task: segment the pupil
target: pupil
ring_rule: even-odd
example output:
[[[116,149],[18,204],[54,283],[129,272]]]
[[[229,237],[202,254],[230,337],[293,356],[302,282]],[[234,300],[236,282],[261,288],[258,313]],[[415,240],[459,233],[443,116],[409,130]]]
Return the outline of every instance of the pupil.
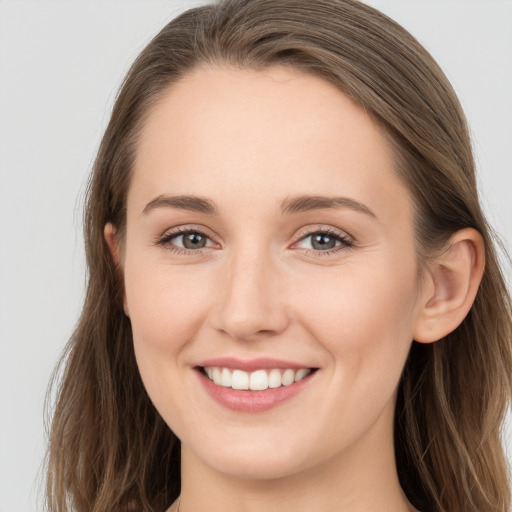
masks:
[[[186,248],[190,249],[194,249],[201,248],[205,246],[205,237],[197,233],[189,233],[183,237],[183,243]]]
[[[327,249],[334,248],[335,246],[335,242],[336,242],[334,238],[328,235],[324,234],[317,234],[313,236],[312,245],[315,249]]]

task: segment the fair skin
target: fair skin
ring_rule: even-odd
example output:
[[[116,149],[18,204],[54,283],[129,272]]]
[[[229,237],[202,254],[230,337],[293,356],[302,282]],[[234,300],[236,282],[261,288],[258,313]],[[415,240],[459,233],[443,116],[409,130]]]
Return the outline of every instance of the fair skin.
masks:
[[[112,225],[105,226],[105,236],[115,260],[123,271],[126,313],[131,319],[135,352],[142,379],[155,407],[182,442],[182,479],[181,512],[342,512],[402,512],[414,510],[401,490],[396,472],[393,448],[393,417],[397,386],[413,339],[426,343],[438,340],[459,325],[472,304],[483,269],[482,238],[471,228],[455,234],[445,252],[430,263],[420,278],[413,228],[413,200],[394,172],[393,157],[385,133],[359,108],[333,86],[316,77],[278,67],[261,71],[231,69],[227,66],[196,69],[174,85],[152,110],[142,130],[127,201],[126,237],[120,242]],[[223,364],[230,372],[257,358],[267,358],[266,374],[274,363],[282,374],[288,365],[312,370],[289,397],[259,409],[254,393],[275,397],[274,391],[233,390],[211,382],[200,365],[210,358],[235,358]],[[281,202],[304,195],[345,198],[336,205],[282,212]],[[215,213],[180,208],[164,197],[182,195],[206,198],[215,208]],[[215,399],[214,388],[228,389],[224,401]],[[243,409],[228,406],[243,397]]]

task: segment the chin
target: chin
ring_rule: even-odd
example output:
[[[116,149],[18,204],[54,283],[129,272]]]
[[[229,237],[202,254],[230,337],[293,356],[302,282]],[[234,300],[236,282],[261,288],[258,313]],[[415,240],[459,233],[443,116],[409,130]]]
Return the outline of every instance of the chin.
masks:
[[[253,440],[243,444],[233,442],[214,446],[202,445],[195,452],[195,456],[202,460],[204,464],[218,472],[236,478],[251,480],[268,480],[279,479],[296,474],[306,469],[313,464],[308,464],[305,450],[291,443],[287,445],[283,443],[275,444],[264,442],[255,444]]]

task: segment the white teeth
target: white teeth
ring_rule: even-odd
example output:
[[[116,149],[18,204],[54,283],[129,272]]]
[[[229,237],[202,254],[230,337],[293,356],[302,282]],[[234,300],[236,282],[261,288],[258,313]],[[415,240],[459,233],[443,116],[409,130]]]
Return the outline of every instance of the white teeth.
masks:
[[[234,370],[232,376],[232,383],[231,387],[234,389],[245,390],[249,389],[249,375],[247,372],[240,370]]]
[[[288,386],[303,379],[311,373],[311,369],[307,369],[303,368],[298,370],[289,369],[283,370],[278,369],[264,370],[262,369],[251,372],[247,372],[242,370],[231,370],[227,368],[213,367],[205,367],[204,370],[209,379],[218,385],[239,390],[244,390],[261,391],[270,388],[277,388],[281,386]]]
[[[294,381],[297,382],[305,378],[310,372],[310,370],[308,369],[300,369],[296,371]]]
[[[269,380],[267,374],[265,370],[258,370],[251,373],[249,379],[249,389],[254,390],[266,390],[269,386]]]
[[[221,371],[218,367],[214,367],[213,370],[213,380],[215,384],[220,385],[221,385],[222,379]]]
[[[225,387],[231,387],[232,385],[232,375],[230,371],[226,368],[222,368],[221,379],[221,385]]]
[[[295,379],[295,371],[291,369],[286,369],[282,376],[282,384],[283,386],[287,386],[293,383]]]
[[[269,383],[269,387],[272,388],[276,388],[281,386],[281,372],[277,369],[272,369],[269,374],[269,379],[268,377]]]

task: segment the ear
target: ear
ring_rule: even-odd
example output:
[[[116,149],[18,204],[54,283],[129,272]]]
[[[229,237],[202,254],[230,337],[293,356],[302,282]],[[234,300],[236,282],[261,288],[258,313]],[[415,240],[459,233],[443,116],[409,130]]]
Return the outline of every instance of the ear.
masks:
[[[414,333],[414,340],[423,343],[429,343],[437,341],[456,329],[462,322],[468,313],[475,299],[483,274],[485,263],[485,249],[482,237],[479,232],[471,228],[465,228],[455,233],[450,239],[445,250],[428,264],[420,305],[420,309],[416,322]]]
[[[111,223],[107,223],[104,228],[104,237],[109,248],[114,264],[115,264],[121,287],[122,287],[123,301],[123,306],[125,314],[129,317],[129,313],[126,296],[123,273],[121,262],[121,253],[118,240],[117,239],[115,227]]]

